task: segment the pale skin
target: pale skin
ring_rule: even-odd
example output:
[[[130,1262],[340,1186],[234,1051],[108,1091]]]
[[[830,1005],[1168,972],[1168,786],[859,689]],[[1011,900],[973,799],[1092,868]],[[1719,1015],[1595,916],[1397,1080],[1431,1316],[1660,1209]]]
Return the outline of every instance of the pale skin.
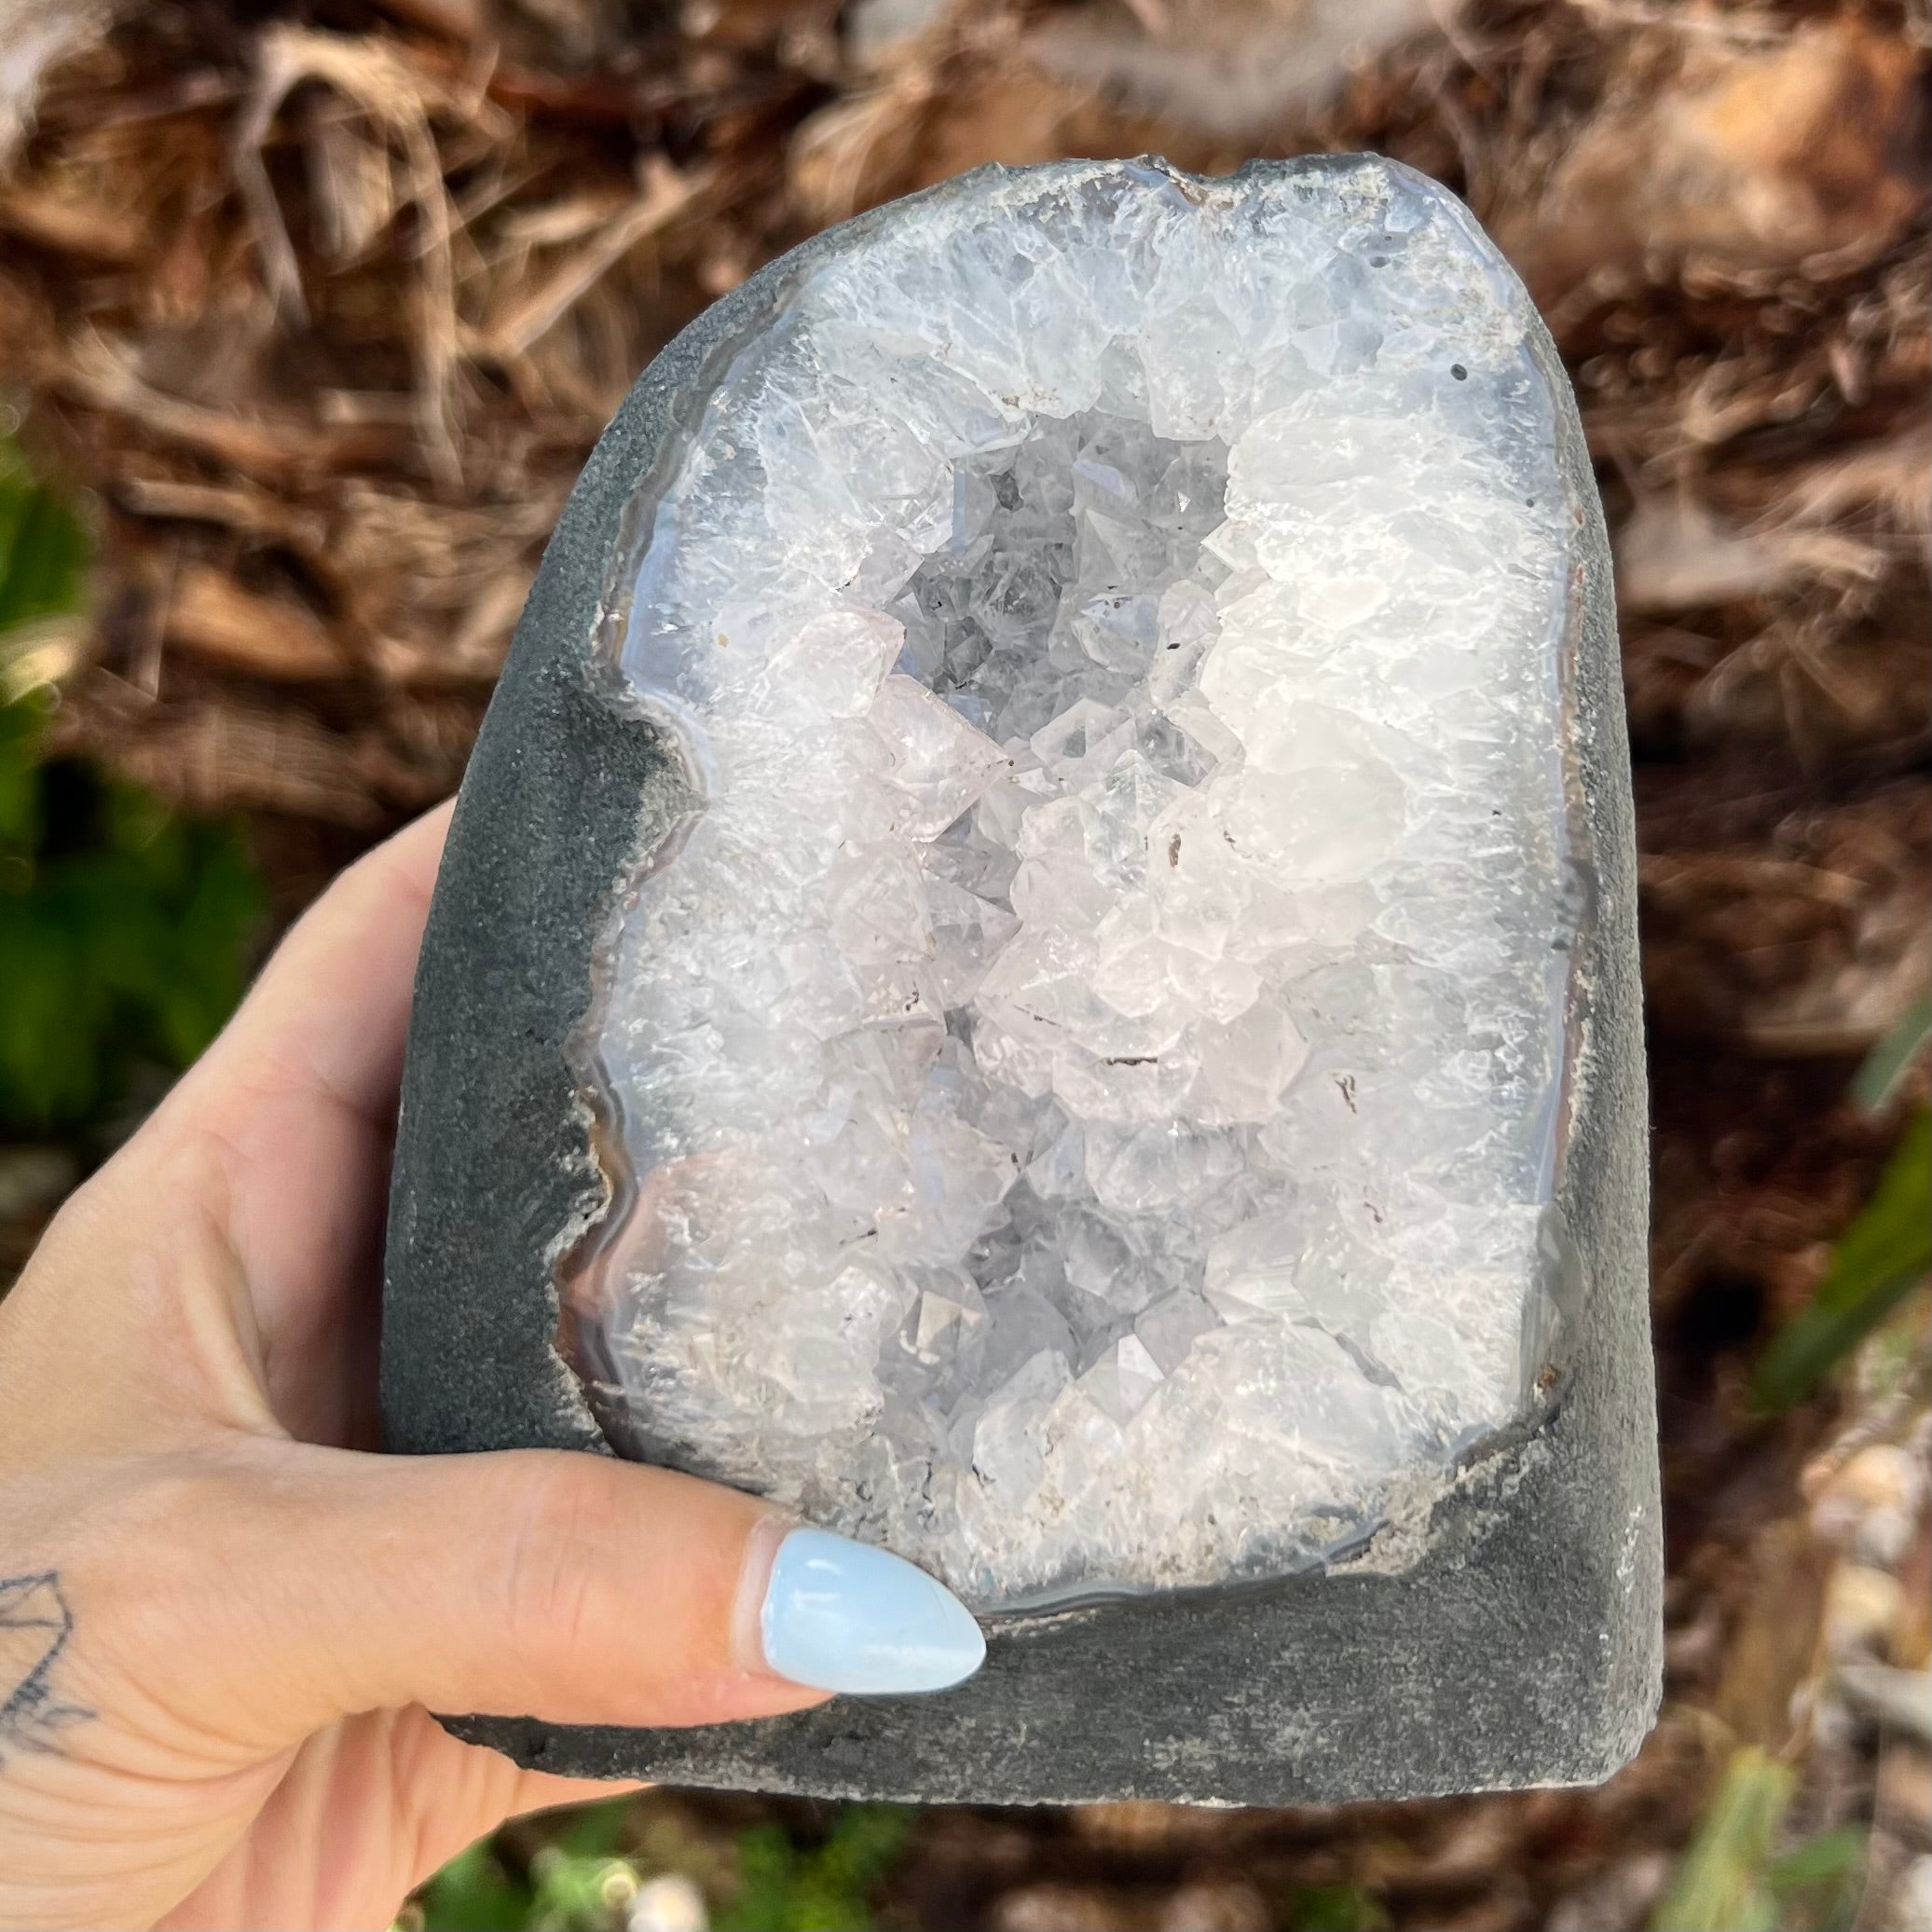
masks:
[[[680,1476],[596,1457],[532,1451],[436,1459],[377,1455],[374,1399],[380,1227],[412,975],[446,817],[436,812],[351,868],[291,934],[228,1029],[118,1155],[66,1205],[0,1310],[0,1926],[385,1926],[412,1885],[506,1817],[615,1788],[528,1771],[441,1731],[430,1710],[534,1715],[552,1720],[670,1726],[774,1714],[823,1700],[763,1669],[754,1610],[782,1525],[752,1499]]]

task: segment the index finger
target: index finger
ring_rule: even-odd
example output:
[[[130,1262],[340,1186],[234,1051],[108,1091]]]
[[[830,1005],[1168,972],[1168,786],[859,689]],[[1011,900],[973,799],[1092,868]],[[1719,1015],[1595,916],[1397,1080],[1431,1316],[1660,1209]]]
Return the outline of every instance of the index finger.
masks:
[[[359,860],[339,877],[283,939],[229,1025],[183,1084],[185,1095],[196,1087],[275,1094],[281,1103],[308,1100],[342,1108],[384,1130],[394,1108],[418,954],[454,801],[434,808]]]

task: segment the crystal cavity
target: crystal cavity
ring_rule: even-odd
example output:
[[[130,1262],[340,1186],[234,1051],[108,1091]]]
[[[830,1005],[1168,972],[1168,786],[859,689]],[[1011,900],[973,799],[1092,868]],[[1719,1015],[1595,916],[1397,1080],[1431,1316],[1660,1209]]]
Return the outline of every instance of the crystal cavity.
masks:
[[[565,1270],[600,1417],[623,1451],[742,1486],[923,1563],[983,1609],[1277,1573],[1330,1559],[1533,1404],[1553,1334],[1550,1253],[1579,907],[1567,702],[1578,514],[1558,470],[1553,383],[1522,288],[1459,202],[1418,174],[1371,161],[1199,182],[1143,163],[988,171],[977,195],[893,210],[864,241],[821,260],[707,377],[673,454],[641,487],[610,592],[609,645],[626,693],[674,754],[677,809],[657,815],[635,875],[621,882],[580,1069],[607,1119],[618,1204]]]

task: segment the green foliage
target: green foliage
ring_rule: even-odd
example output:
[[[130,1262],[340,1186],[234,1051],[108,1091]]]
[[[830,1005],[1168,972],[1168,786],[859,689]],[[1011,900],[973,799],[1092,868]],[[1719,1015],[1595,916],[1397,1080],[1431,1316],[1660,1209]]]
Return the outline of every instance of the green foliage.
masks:
[[[1789,1768],[1755,1747],[1735,1750],[1711,1806],[1680,1862],[1673,1882],[1651,1918],[1651,1932],[1776,1932],[1778,1905],[1766,1881],[1773,1842],[1796,1782]]]
[[[7,697],[0,678],[0,1132],[34,1133],[76,1126],[129,1089],[144,1066],[175,1071],[205,1047],[242,992],[252,940],[265,907],[260,886],[234,828],[185,820],[130,786],[103,780],[71,760],[46,761],[39,752],[47,706],[38,692]],[[84,535],[73,516],[26,475],[10,445],[0,442],[0,651],[28,624],[76,605],[86,562]]]
[[[0,439],[0,634],[79,608],[89,550],[85,532],[78,520],[57,497],[35,482],[11,440]]]
[[[616,1857],[624,1844],[632,1808],[629,1798],[620,1797],[582,1807],[563,1816],[561,1827],[551,1840],[551,1847],[569,1858],[606,1860]]]
[[[1353,1885],[1336,1885],[1297,1888],[1290,1900],[1288,1921],[1293,1932],[1386,1932],[1391,1922],[1387,1912],[1376,1898]]]
[[[815,1851],[801,1851],[779,1826],[760,1826],[742,1834],[737,1844],[742,1891],[716,1922],[718,1932],[867,1932],[872,1924],[870,1898],[901,1857],[911,1831],[911,1814],[898,1806],[859,1805],[843,1810],[823,1844]]]
[[[264,909],[260,886],[233,829],[184,821],[126,787],[100,784],[78,774],[49,777],[42,767],[32,803],[39,807],[57,790],[69,793],[54,830],[0,847],[0,1130],[36,1130],[77,1124],[127,1087],[133,1070],[144,1062],[173,1070],[186,1064],[211,1039],[244,989],[249,945]]]
[[[1797,1781],[1791,1769],[1755,1747],[1734,1750],[1721,1784],[1668,1889],[1651,1918],[1651,1932],[1776,1932],[1776,1928],[1807,1928],[1807,1932],[1849,1932],[1857,1912],[1868,1834],[1862,1828],[1846,1827],[1820,1833],[1778,1857],[1771,1851]]]
[[[637,1877],[634,1868],[617,1855],[623,1843],[629,1802],[620,1799],[586,1808],[570,1817],[530,1859],[527,1878],[513,1870],[493,1840],[479,1841],[445,1866],[418,1893],[415,1905],[423,1932],[606,1932],[623,1922],[621,1902],[635,1895]]]
[[[529,1921],[531,1899],[528,1887],[510,1877],[488,1841],[481,1841],[456,1857],[423,1887],[418,1900],[426,1932],[521,1932]]]
[[[621,1858],[575,1856],[550,1846],[532,1859],[530,1905],[522,1924],[532,1932],[604,1932],[623,1920],[622,1903],[635,1896],[638,1877],[634,1868]]]
[[[1827,1276],[1811,1301],[1775,1336],[1758,1363],[1750,1388],[1754,1404],[1765,1411],[1782,1409],[1805,1397],[1901,1300],[1932,1273],[1932,1114],[1922,1113],[1912,1121],[1882,1176],[1876,1193],[1839,1242]]]
[[[1932,991],[1916,999],[1868,1055],[1853,1083],[1852,1098],[1869,1112],[1876,1113],[1885,1106],[1898,1089],[1911,1065],[1932,1039]]]
[[[18,887],[22,858],[19,856],[37,842],[41,816],[39,788],[33,751],[40,721],[40,706],[25,698],[8,704],[0,691],[0,891]]]
[[[629,1801],[620,1799],[575,1816],[529,1861],[528,1880],[520,1880],[497,1842],[484,1841],[450,1862],[418,1893],[411,1919],[426,1932],[608,1932],[623,1924],[640,1874],[623,1856]],[[802,1850],[779,1825],[758,1826],[741,1834],[736,1845],[739,1894],[715,1920],[718,1932],[869,1932],[872,1896],[902,1855],[911,1830],[911,1813],[892,1806],[853,1806],[841,1811],[822,1845]]]
[[[618,1856],[624,1840],[629,1812],[628,1800],[620,1799],[587,1808],[572,1816],[553,1841],[531,1858],[531,1885],[527,1915],[521,1923],[532,1932],[602,1932],[624,1915],[613,1908],[613,1898],[627,1899],[636,1894],[637,1872]]]
[[[1864,1827],[1847,1826],[1816,1834],[1774,1861],[1765,1875],[1768,1888],[1785,1908],[1788,1924],[1794,1906],[1802,1912],[1802,1923],[1819,1932],[1851,1932],[1859,1906],[1869,1835]]]

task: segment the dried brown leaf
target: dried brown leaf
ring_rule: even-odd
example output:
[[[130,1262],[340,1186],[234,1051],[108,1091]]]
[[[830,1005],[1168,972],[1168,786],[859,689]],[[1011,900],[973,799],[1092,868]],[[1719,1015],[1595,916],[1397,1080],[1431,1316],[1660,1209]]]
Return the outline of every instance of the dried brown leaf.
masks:
[[[183,565],[172,576],[164,619],[166,643],[251,678],[294,681],[340,678],[354,670],[353,662],[328,627],[310,611],[284,598],[263,596],[245,589],[226,572],[203,563]]]

